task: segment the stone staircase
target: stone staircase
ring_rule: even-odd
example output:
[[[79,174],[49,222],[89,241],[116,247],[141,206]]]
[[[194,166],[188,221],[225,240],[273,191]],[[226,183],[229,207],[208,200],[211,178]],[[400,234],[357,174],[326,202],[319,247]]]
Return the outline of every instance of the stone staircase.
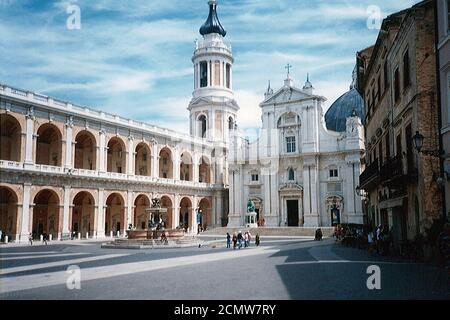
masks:
[[[168,241],[164,243],[158,239],[127,239],[125,238],[115,239],[109,242],[101,244],[101,248],[118,249],[156,249],[173,248],[194,247],[198,247],[199,245],[203,245],[203,241],[191,236],[186,236],[181,238],[175,239],[168,239]]]
[[[261,236],[287,236],[310,237],[314,237],[315,235],[316,227],[311,228],[305,227],[270,227],[248,228],[243,227],[237,228],[217,227],[219,228],[213,228],[201,233],[201,235],[221,235],[225,236],[228,231],[231,234],[236,233],[240,231],[244,232],[249,230],[254,237],[257,233]],[[322,231],[324,237],[332,236],[334,232],[334,227],[321,227]]]

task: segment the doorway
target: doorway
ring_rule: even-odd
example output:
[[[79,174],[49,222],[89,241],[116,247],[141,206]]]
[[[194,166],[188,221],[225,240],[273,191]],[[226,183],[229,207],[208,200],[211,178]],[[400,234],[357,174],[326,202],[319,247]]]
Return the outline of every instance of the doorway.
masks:
[[[299,215],[298,204],[298,200],[286,200],[287,206],[287,222],[289,227],[298,227],[299,225],[299,220],[298,213]]]

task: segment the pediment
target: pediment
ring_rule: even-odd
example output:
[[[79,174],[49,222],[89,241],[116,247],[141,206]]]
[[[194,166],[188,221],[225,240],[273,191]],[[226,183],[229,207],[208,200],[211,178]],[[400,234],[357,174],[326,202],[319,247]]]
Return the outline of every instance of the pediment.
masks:
[[[261,105],[281,104],[289,102],[315,98],[317,96],[309,94],[297,88],[284,86],[276,92],[261,103]]]
[[[219,105],[228,107],[239,110],[239,107],[235,99],[226,99],[225,102],[222,98],[220,99],[215,98],[217,97],[212,97],[206,96],[208,97],[202,97],[194,98],[190,101],[188,109],[195,107],[209,105],[207,106],[214,105]]]

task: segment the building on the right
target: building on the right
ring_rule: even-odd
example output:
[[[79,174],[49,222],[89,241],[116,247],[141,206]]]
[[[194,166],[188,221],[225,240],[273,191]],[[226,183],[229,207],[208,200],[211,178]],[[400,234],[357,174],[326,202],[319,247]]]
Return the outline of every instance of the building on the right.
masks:
[[[412,240],[424,231],[424,227],[433,221],[442,217],[441,163],[440,159],[439,120],[435,44],[436,40],[435,25],[435,1],[427,0],[419,3],[410,8],[393,14],[384,19],[375,45],[357,53],[357,88],[364,98],[366,147],[365,168],[360,177],[360,188],[366,192],[368,222],[372,227],[380,225],[391,230],[394,248],[398,250],[406,240]]]
[[[440,94],[438,98],[441,110],[440,125],[440,134],[443,153],[442,169],[442,180],[445,198],[445,210],[447,218],[450,217],[450,0],[437,0],[437,39],[436,43],[437,51],[438,89]]]

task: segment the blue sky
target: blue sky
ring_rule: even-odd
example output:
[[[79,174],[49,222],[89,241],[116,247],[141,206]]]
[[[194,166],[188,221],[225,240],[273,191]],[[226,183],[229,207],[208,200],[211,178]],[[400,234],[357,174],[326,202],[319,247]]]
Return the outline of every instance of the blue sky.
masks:
[[[188,112],[186,108],[191,97],[193,85],[191,57],[195,38],[200,39],[199,28],[208,16],[207,0],[62,0],[58,1],[32,0],[0,0],[0,83],[57,97],[68,101],[184,132],[188,132]],[[275,90],[280,87],[286,75],[285,64],[290,63],[293,67],[291,73],[298,87],[302,87],[308,73],[317,93],[328,98],[325,108],[349,88],[355,60],[355,52],[375,43],[378,31],[367,27],[368,7],[374,5],[380,8],[382,17],[411,6],[419,1],[413,0],[382,1],[378,0],[349,1],[345,0],[312,1],[300,0],[220,0],[218,8],[219,19],[227,32],[226,41],[231,43],[235,59],[233,78],[236,98],[241,108],[237,121],[243,130],[253,130],[260,127],[259,104],[262,100],[269,78]],[[79,6],[81,11],[81,30],[66,29],[67,6],[73,4]]]

